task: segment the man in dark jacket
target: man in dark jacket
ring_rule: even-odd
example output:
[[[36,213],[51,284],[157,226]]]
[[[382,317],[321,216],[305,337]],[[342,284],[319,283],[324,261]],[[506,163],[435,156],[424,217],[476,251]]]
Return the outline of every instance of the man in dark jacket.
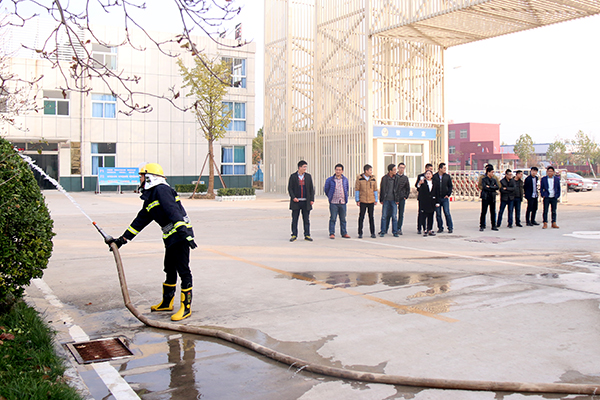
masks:
[[[448,233],[453,233],[453,224],[449,208],[449,203],[453,188],[452,179],[449,174],[446,173],[447,168],[445,163],[440,163],[438,169],[438,173],[434,175],[432,179],[439,182],[437,186],[439,192],[435,195],[440,207],[436,207],[436,217],[438,228],[438,233],[442,233],[444,230],[443,226],[442,211],[443,211],[446,220],[446,224],[448,229]]]
[[[162,237],[165,245],[164,270],[167,278],[163,284],[163,298],[161,303],[151,306],[151,311],[173,311],[173,301],[176,290],[177,274],[181,279],[181,307],[178,312],[171,316],[172,320],[177,321],[191,316],[192,290],[192,276],[189,265],[190,248],[196,248],[192,227],[190,220],[180,201],[178,194],[167,184],[162,167],[158,164],[150,163],[140,169],[140,186],[142,193],[141,198],[144,202],[142,209],[122,236],[112,240],[119,248],[128,241],[134,239],[150,222],[155,221],[159,224],[163,233]]]
[[[433,171],[433,166],[430,162],[425,165],[425,171],[417,176],[417,178],[415,184],[415,188],[418,190],[421,184],[425,181],[425,177],[424,176],[427,171]],[[417,216],[417,220],[418,234],[421,234],[421,230],[426,228],[421,226],[420,223],[421,220],[418,214]],[[417,200],[418,198],[418,193],[417,195]]]
[[[521,220],[521,206],[523,199],[524,194],[524,190],[523,171],[518,169],[515,173],[515,177],[514,179],[516,186],[516,192],[514,200],[515,224],[518,227],[522,227]]]
[[[560,177],[555,175],[554,167],[550,166],[546,168],[546,176],[543,177],[540,182],[540,194],[543,199],[543,229],[547,229],[548,219],[548,210],[551,209],[551,218],[552,228],[558,229],[559,227],[556,222],[557,218],[557,214],[556,209],[558,200],[561,196]]]
[[[395,164],[389,164],[387,168],[388,173],[382,177],[380,185],[380,201],[382,205],[382,210],[381,229],[379,233],[380,237],[384,237],[387,232],[391,217],[392,223],[392,232],[394,237],[398,237],[397,228],[397,218],[396,211],[397,207],[398,189],[396,177],[396,168]]]
[[[538,207],[539,194],[538,187],[539,178],[537,177],[538,169],[536,166],[530,168],[530,173],[527,177],[524,182],[524,195],[527,200],[526,219],[526,225],[531,226],[540,225],[535,220],[535,218]]]
[[[514,199],[517,194],[517,185],[516,185],[512,175],[512,170],[507,169],[505,173],[505,177],[500,181],[500,190],[501,202],[496,225],[498,227],[500,227],[504,210],[508,205],[508,227],[512,228],[513,223],[513,219]]]
[[[290,243],[296,240],[298,235],[298,223],[300,212],[302,214],[304,229],[304,238],[308,241],[313,241],[310,235],[310,225],[309,216],[314,200],[315,191],[311,175],[306,173],[307,167],[307,162],[303,160],[298,162],[298,171],[292,174],[289,179],[288,186],[288,193],[290,197],[290,205],[289,207],[292,212],[292,222],[291,226],[292,234],[290,239]]]
[[[327,179],[324,186],[324,191],[328,198],[329,202],[330,212],[329,229],[330,239],[335,239],[335,226],[338,215],[340,220],[340,233],[343,238],[351,238],[347,233],[346,224],[346,217],[349,187],[348,179],[343,174],[344,168],[342,164],[337,164],[335,167],[335,174]]]
[[[405,204],[410,194],[410,185],[408,177],[405,174],[405,170],[406,166],[403,162],[399,162],[397,169],[397,177],[396,177],[398,188],[398,196],[397,203],[398,207],[397,230],[398,235],[402,235],[402,229],[404,216]]]
[[[486,172],[481,181],[481,192],[480,196],[482,201],[482,206],[480,218],[480,231],[484,231],[486,227],[485,219],[488,208],[489,208],[491,224],[494,231],[498,230],[496,226],[496,210],[495,208],[497,191],[499,188],[498,182],[494,174],[494,170],[492,165],[488,165],[486,168]]]

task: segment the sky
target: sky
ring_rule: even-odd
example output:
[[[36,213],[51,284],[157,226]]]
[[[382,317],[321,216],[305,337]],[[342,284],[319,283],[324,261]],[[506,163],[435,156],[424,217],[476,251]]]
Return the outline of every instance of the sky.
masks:
[[[445,54],[446,76],[446,119],[456,123],[465,122],[500,123],[501,141],[512,145],[522,134],[529,134],[536,143],[551,143],[558,137],[565,139],[573,138],[580,129],[600,142],[600,40],[600,16],[594,16],[449,48]],[[257,43],[257,59],[256,82],[257,108],[256,123],[257,129],[263,125],[262,109],[264,94],[263,78],[264,48],[264,0],[238,0],[237,4],[244,5],[240,17],[243,26],[244,39],[251,39]]]

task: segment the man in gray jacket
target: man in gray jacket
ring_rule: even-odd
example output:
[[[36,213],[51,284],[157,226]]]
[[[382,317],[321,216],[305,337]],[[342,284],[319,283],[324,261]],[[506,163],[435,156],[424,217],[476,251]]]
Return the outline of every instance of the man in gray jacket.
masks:
[[[405,174],[405,170],[406,166],[403,162],[399,162],[397,170],[396,183],[398,187],[398,192],[397,204],[398,208],[397,231],[398,235],[402,235],[403,218],[404,218],[405,203],[410,194],[410,185],[408,177]]]

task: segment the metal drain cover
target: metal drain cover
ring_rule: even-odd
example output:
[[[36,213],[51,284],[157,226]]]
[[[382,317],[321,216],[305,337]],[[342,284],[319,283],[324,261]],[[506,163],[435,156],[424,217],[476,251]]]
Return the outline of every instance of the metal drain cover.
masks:
[[[91,341],[71,343],[67,343],[66,346],[71,352],[79,364],[84,364],[107,361],[124,358],[133,356],[133,353],[129,349],[121,338],[105,338]]]

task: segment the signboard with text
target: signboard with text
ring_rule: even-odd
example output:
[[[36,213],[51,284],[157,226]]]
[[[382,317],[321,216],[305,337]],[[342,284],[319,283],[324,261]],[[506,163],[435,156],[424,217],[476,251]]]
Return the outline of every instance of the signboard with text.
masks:
[[[139,176],[138,174],[139,170],[137,167],[129,168],[103,167],[99,167],[98,170],[98,185],[103,186],[114,186],[135,185],[139,185]]]
[[[398,139],[430,140],[435,140],[437,135],[437,128],[432,128],[410,127],[377,125],[373,127],[373,138]]]

